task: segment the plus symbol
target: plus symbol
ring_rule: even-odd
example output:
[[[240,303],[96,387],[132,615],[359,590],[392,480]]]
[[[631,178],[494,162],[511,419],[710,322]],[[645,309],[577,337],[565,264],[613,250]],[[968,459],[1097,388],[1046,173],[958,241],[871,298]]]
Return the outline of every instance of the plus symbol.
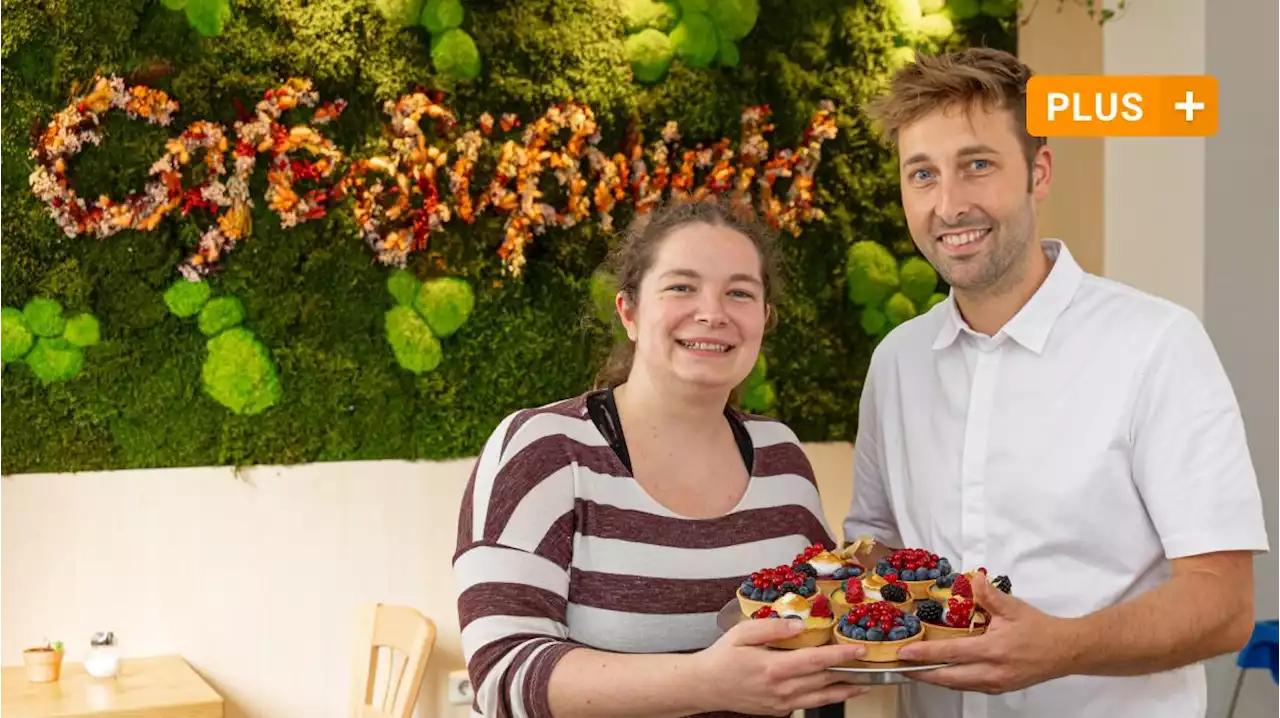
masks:
[[[1204,103],[1195,101],[1192,91],[1187,91],[1185,100],[1175,103],[1175,109],[1184,112],[1186,121],[1189,122],[1193,121],[1195,112],[1205,109]]]

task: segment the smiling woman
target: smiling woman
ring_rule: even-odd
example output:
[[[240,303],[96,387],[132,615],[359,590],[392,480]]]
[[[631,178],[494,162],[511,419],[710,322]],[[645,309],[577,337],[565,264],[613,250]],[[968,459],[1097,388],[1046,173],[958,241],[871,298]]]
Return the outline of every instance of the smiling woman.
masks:
[[[595,389],[579,397],[509,415],[491,435],[464,495],[455,563],[463,646],[481,714],[591,715],[599,685],[610,685],[611,713],[655,715],[762,715],[842,702],[862,689],[835,681],[825,667],[861,656],[861,647],[835,645],[778,653],[763,646],[795,634],[793,621],[746,621],[722,636],[715,618],[756,566],[786,564],[812,544],[833,548],[813,472],[795,434],[782,423],[733,409],[729,396],[751,373],[779,291],[770,232],[745,208],[724,199],[666,205],[636,220],[610,255],[610,269],[619,281],[614,306],[625,330]],[[744,690],[735,678],[744,674],[761,677]]]

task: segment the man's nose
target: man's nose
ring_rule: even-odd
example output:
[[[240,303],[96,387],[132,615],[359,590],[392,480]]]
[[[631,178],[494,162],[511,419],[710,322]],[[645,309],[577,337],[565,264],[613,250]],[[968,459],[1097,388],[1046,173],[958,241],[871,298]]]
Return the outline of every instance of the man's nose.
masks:
[[[935,212],[944,223],[951,225],[960,224],[971,208],[971,203],[968,197],[967,190],[962,182],[952,179],[944,179],[939,183],[938,200]]]

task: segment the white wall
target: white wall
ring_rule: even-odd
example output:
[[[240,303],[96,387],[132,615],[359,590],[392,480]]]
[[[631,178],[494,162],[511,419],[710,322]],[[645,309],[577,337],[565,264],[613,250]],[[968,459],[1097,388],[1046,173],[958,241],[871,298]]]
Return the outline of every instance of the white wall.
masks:
[[[440,463],[376,462],[253,468],[237,479],[229,468],[212,468],[18,476],[0,479],[0,542],[4,579],[0,587],[0,664],[20,664],[22,649],[47,637],[66,642],[69,662],[82,659],[92,632],[114,630],[124,656],[181,653],[228,701],[227,715],[269,718],[338,718],[345,711],[356,611],[362,601],[412,604],[437,622],[439,634],[418,710],[419,716],[466,716],[468,711],[445,702],[447,673],[463,667],[450,562],[455,548],[457,512],[473,461]],[[831,527],[838,533],[852,493],[852,447],[846,443],[805,446],[817,473]],[[891,716],[894,689],[882,688],[873,696],[850,703],[850,714],[875,718]]]
[[[1106,138],[1105,143],[1104,198],[1105,274],[1115,280],[1135,285],[1183,305],[1203,317],[1204,297],[1205,140],[1201,138]],[[1110,75],[1182,74],[1205,75],[1205,43],[1206,0],[1145,0],[1128,2],[1125,12],[1104,26],[1104,73]]]

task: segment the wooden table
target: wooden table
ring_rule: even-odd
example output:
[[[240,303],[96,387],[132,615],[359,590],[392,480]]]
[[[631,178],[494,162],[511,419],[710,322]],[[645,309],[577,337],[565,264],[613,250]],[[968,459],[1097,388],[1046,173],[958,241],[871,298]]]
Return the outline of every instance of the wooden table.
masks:
[[[223,699],[179,655],[121,659],[117,676],[112,679],[96,679],[87,674],[82,663],[63,662],[60,681],[50,683],[28,683],[23,665],[0,668],[0,711],[4,718],[69,718],[109,716],[115,718],[223,718]]]

